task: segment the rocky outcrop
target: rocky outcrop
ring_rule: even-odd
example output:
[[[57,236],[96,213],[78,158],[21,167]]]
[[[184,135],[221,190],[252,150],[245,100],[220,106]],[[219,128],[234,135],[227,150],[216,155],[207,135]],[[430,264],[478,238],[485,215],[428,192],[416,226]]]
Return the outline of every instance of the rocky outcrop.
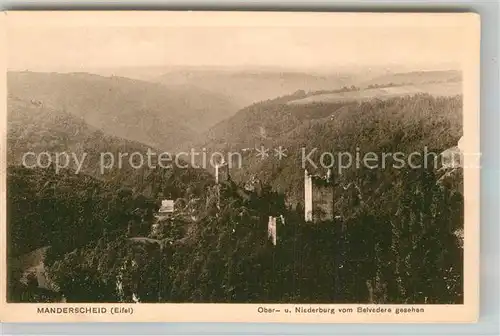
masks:
[[[437,173],[439,177],[438,184],[444,188],[459,192],[463,195],[464,175],[463,176],[464,158],[464,141],[462,136],[457,144],[457,145],[442,152],[439,157],[439,161],[440,165],[437,170]],[[463,247],[464,237],[464,229],[460,228],[453,233],[457,238],[461,247]]]
[[[438,158],[437,173],[439,177],[438,183],[442,186],[451,189],[456,190],[463,194],[463,167],[464,163],[463,148],[463,137],[461,137],[456,146],[450,148],[444,151],[440,154]]]

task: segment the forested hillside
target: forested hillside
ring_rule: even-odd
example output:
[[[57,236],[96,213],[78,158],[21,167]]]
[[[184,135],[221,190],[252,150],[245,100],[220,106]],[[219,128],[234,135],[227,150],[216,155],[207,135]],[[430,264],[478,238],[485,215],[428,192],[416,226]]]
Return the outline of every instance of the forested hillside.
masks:
[[[326,170],[319,165],[322,152],[333,153],[336,160],[338,153],[349,153],[354,163],[335,178],[346,183],[358,181],[366,186],[366,192],[370,195],[378,189],[377,183],[386,178],[391,182],[394,169],[357,169],[355,162],[357,152],[361,158],[366,153],[372,152],[379,156],[378,164],[380,168],[382,154],[401,152],[407,156],[415,151],[422,152],[427,148],[427,152],[439,154],[445,150],[456,145],[462,134],[462,122],[461,118],[462,101],[461,96],[451,97],[436,97],[428,95],[405,96],[386,100],[357,101],[330,103],[315,103],[299,105],[285,103],[297,97],[294,95],[252,105],[242,110],[230,119],[215,126],[208,134],[209,141],[200,146],[216,151],[234,151],[243,153],[242,169],[233,169],[231,173],[236,180],[244,180],[254,175],[279,190],[286,193],[289,200],[294,203],[302,197],[303,170],[302,165],[303,150],[318,167],[314,167],[308,162],[307,168],[315,173],[325,174]],[[272,149],[269,157],[263,160],[257,156],[255,149],[262,145],[268,148],[284,147],[288,155],[280,160],[273,156]],[[394,162],[388,159],[386,164],[389,168]],[[336,162],[334,167],[336,171],[340,163]],[[243,152],[245,147],[252,150]]]
[[[7,175],[7,202],[9,282],[15,289],[17,300],[37,300],[50,294],[49,288],[22,287],[18,280],[26,277],[27,269],[39,271],[48,260],[55,260],[79,247],[107,235],[112,236],[130,227],[139,232],[149,231],[153,214],[163,197],[180,198],[202,193],[206,185],[213,183],[213,177],[206,171],[194,168],[182,169],[173,165],[171,169],[150,168],[146,163],[135,170],[126,156],[120,166],[116,160],[112,168],[101,170],[100,153],[110,153],[117,161],[120,153],[139,153],[145,157],[148,147],[142,144],[109,135],[87,124],[84,120],[66,112],[16,98],[9,98],[8,103],[8,114],[7,156],[9,165]],[[46,156],[40,163],[47,168],[36,167],[36,158],[31,154],[25,163],[33,168],[21,167],[23,155],[30,152],[37,154],[49,152],[53,161],[57,154],[68,153],[68,163],[62,157],[60,165],[67,164],[67,168],[56,167],[55,163],[48,165]],[[25,261],[28,254],[42,249],[44,253],[36,258],[37,262]]]
[[[394,168],[390,157],[385,166],[374,169],[354,165],[340,172],[333,166],[334,220],[315,223],[304,223],[302,148],[307,152],[317,148],[309,158],[318,164],[322,152],[375,153],[422,153],[426,150],[438,154],[456,145],[462,134],[462,96],[439,97],[423,94],[381,100],[290,104],[293,100],[305,98],[309,93],[298,91],[293,94],[253,104],[210,129],[205,141],[197,144],[211,150],[244,152],[242,168],[230,170],[231,178],[217,185],[208,171],[194,168],[152,169],[134,169],[128,165],[99,175],[96,158],[100,152],[145,152],[148,146],[107,134],[72,113],[39,102],[13,97],[9,100],[8,179],[8,214],[9,300],[17,302],[52,301],[34,288],[43,287],[39,280],[25,275],[24,264],[43,268],[51,288],[69,302],[219,302],[384,303],[463,303],[463,200],[461,183],[453,180],[462,178],[460,169],[444,183],[442,167],[427,166]],[[92,155],[80,173],[75,175],[75,165],[56,173],[54,167],[31,169],[19,167],[20,157],[26,151],[65,151]],[[169,219],[154,217],[161,199],[175,199],[175,214]],[[272,155],[264,160],[256,156],[255,148],[262,146],[269,148],[285,147],[287,156],[280,160]],[[268,216],[279,217],[276,246],[268,239]],[[309,164],[306,169],[317,175],[326,174],[326,168]]]
[[[461,195],[438,186],[433,171],[423,170],[405,170],[392,191],[376,205],[352,206],[353,212],[349,219],[312,225],[303,222],[303,215],[285,206],[283,196],[265,187],[246,198],[239,197],[236,192],[237,185],[226,184],[222,186],[219,210],[212,189],[208,189],[197,220],[186,221],[179,218],[164,222],[165,232],[147,235],[148,238],[134,238],[138,233],[131,233],[123,229],[120,235],[105,235],[49,264],[50,272],[69,302],[88,302],[90,297],[95,302],[234,302],[369,303],[462,303],[462,251],[459,239],[452,233],[460,227],[463,219]],[[285,221],[278,226],[278,239],[276,247],[267,239],[267,215],[284,215]],[[355,196],[349,200],[355,204]]]
[[[7,173],[7,222],[9,270],[9,284],[17,289],[13,290],[11,300],[18,300],[26,295],[26,289],[16,287],[28,268],[34,268],[39,265],[45,265],[45,269],[55,261],[59,260],[69,253],[101,239],[115,239],[127,232],[137,235],[146,235],[150,232],[154,214],[157,210],[163,196],[175,199],[197,197],[205,190],[205,186],[213,184],[212,177],[191,169],[172,172],[154,171],[144,181],[148,188],[156,191],[155,197],[149,197],[147,193],[136,191],[120,183],[99,180],[81,173],[77,174],[72,169],[63,169],[56,173],[54,165],[48,168],[28,168],[17,166],[10,166]],[[48,248],[41,259],[35,263],[22,261],[27,253],[41,248]],[[49,272],[51,279],[53,275]]]
[[[191,179],[194,186],[201,180],[210,179],[209,174],[201,169],[181,169],[172,164],[172,169],[164,169],[158,166],[157,156],[153,156],[151,168],[146,160],[148,148],[157,155],[163,151],[136,142],[113,136],[87,124],[84,120],[64,111],[54,109],[16,98],[10,98],[8,102],[8,112],[7,157],[10,165],[21,165],[24,154],[30,152],[38,154],[45,152],[51,153],[53,162],[57,153],[67,153],[69,157],[67,163],[64,157],[60,157],[61,165],[68,164],[67,168],[92,176],[99,180],[112,182],[145,194],[154,197],[163,192],[166,184],[175,185],[177,178],[185,182]],[[33,166],[37,164],[35,156],[31,155],[26,158],[26,164]],[[133,153],[139,153],[145,161],[141,166],[138,156],[130,159]],[[170,189],[169,193],[175,195],[185,186],[179,188]],[[110,153],[105,158],[101,161],[101,153]],[[42,157],[41,163],[45,165],[47,158]],[[119,158],[120,154],[124,155],[120,164]],[[172,161],[176,158],[172,153]]]

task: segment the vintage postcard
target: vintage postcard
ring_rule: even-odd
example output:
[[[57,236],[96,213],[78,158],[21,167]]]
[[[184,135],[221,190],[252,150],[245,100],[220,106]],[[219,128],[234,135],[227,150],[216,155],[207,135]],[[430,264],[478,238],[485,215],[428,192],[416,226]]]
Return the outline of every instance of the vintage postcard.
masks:
[[[0,319],[4,322],[51,322],[106,321],[338,323],[353,322],[475,322],[479,313],[479,92],[480,17],[473,13],[314,13],[256,12],[12,12],[5,12],[1,20],[2,92],[0,210],[1,218]]]

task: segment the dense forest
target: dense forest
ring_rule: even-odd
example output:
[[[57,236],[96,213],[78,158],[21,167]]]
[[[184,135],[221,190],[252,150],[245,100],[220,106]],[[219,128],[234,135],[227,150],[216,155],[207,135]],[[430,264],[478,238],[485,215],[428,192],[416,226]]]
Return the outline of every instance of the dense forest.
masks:
[[[463,198],[460,184],[443,184],[441,171],[432,166],[418,168],[350,169],[340,174],[334,171],[335,220],[318,223],[305,223],[301,201],[303,172],[297,154],[303,145],[331,151],[354,151],[359,146],[363,152],[416,152],[427,146],[438,154],[456,144],[461,135],[461,97],[435,97],[423,95],[365,102],[289,104],[300,92],[293,95],[251,105],[212,129],[205,144],[212,149],[241,149],[263,143],[268,146],[285,145],[292,154],[280,163],[246,157],[244,168],[231,174],[231,179],[215,186],[212,175],[200,170],[146,171],[134,177],[137,187],[129,180],[124,185],[121,179],[100,179],[68,170],[57,174],[51,169],[33,169],[10,167],[8,173],[9,286],[10,301],[41,301],[45,297],[32,289],[38,280],[19,282],[21,266],[16,268],[23,254],[45,247],[44,268],[50,279],[51,290],[62,294],[68,302],[181,302],[422,303],[463,303],[463,252],[459,233],[463,228]],[[177,199],[176,212],[172,218],[158,219],[154,216],[162,196]],[[277,245],[268,240],[268,216],[283,216],[277,227]],[[255,189],[244,188],[250,177],[257,176]],[[254,135],[259,126],[265,129],[265,139]],[[347,183],[354,183],[359,189],[346,190]]]
[[[245,198],[238,196],[236,184],[222,184],[219,208],[215,203],[214,186],[207,188],[207,198],[197,210],[198,217],[195,221],[179,217],[162,221],[163,232],[151,232],[150,202],[141,198],[135,198],[123,191],[93,204],[81,196],[77,205],[75,198],[62,195],[44,201],[53,202],[54,207],[45,206],[39,209],[53,214],[38,214],[51,220],[43,228],[21,226],[27,236],[21,237],[23,242],[33,240],[33,233],[53,233],[52,237],[36,237],[40,244],[50,243],[56,250],[48,254],[45,261],[52,279],[69,302],[132,302],[135,296],[142,302],[297,302],[462,303],[462,247],[455,233],[463,221],[461,194],[439,186],[436,175],[430,170],[402,171],[404,177],[391,190],[391,196],[380,200],[377,204],[356,206],[356,196],[345,200],[358,210],[346,219],[314,224],[303,222],[303,214],[286,206],[283,196],[265,187]],[[283,215],[286,220],[278,225],[278,241],[275,247],[267,238],[267,221],[269,215]],[[92,212],[80,220],[71,216],[85,211]],[[24,209],[25,213],[37,214],[36,208]],[[60,233],[49,229],[50,224],[59,226]],[[74,203],[70,209],[64,212],[64,203]],[[110,212],[100,210],[95,206],[112,208]],[[143,211],[133,214],[129,211],[136,207]],[[11,232],[11,236],[18,237],[19,232]],[[29,225],[29,216],[23,223]]]

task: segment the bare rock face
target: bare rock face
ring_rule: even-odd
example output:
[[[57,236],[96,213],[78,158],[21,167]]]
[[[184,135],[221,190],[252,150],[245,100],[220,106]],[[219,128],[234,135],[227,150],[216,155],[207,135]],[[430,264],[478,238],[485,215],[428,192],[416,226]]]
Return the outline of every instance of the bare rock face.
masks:
[[[463,156],[464,150],[463,141],[463,137],[461,137],[457,145],[442,152],[439,157],[439,165],[437,171],[438,176],[440,176],[438,183],[441,187],[463,194],[463,189],[464,179],[463,170],[464,160]],[[463,227],[453,232],[462,248],[463,248],[464,234]]]
[[[463,137],[461,137],[456,146],[450,148],[444,151],[439,155],[438,160],[437,173],[440,177],[438,182],[441,186],[456,190],[463,194],[463,166],[464,162],[463,153]]]
[[[457,238],[459,242],[461,248],[462,247],[463,249],[464,241],[464,229],[462,228],[457,230],[454,233]]]

